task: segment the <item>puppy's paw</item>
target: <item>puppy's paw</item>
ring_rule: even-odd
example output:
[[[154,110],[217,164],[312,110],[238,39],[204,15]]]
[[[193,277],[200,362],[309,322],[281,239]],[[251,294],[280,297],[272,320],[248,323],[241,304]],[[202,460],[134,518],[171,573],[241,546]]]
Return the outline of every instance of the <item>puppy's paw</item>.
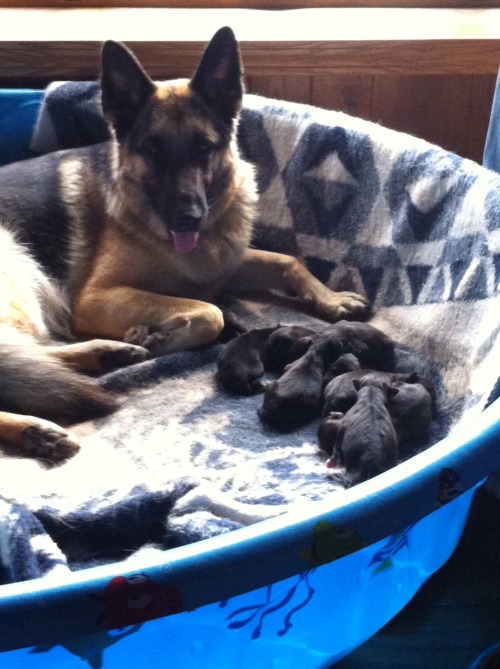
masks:
[[[29,457],[42,458],[55,463],[63,461],[71,457],[79,451],[80,447],[77,443],[72,440],[64,429],[51,422],[38,419],[38,422],[29,426],[23,431],[21,439],[21,449],[23,454]]]
[[[145,347],[125,342],[112,342],[113,345],[102,351],[100,358],[103,370],[107,372],[116,369],[147,361],[151,356],[150,352]]]
[[[322,295],[322,299],[314,301],[314,307],[317,313],[324,318],[332,322],[344,319],[351,320],[365,320],[370,314],[371,308],[367,298],[352,292],[336,292],[330,291],[327,299]]]

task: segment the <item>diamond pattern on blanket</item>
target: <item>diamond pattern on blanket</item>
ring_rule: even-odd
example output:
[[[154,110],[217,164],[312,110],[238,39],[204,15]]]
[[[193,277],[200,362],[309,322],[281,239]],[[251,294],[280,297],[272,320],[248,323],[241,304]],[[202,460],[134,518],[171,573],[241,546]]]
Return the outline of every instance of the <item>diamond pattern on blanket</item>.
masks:
[[[238,143],[241,153],[245,160],[253,164],[258,164],[263,168],[258,170],[257,179],[258,191],[263,192],[268,189],[273,179],[278,173],[278,165],[273,151],[271,142],[264,126],[264,118],[262,114],[252,110],[243,110],[238,128]],[[245,132],[242,132],[242,128],[245,128]]]
[[[494,292],[498,276],[498,264],[492,256],[487,228],[496,225],[499,202],[485,202],[484,221],[475,210],[474,226],[469,223],[467,198],[477,178],[458,157],[433,147],[424,151],[413,148],[392,153],[386,151],[381,162],[372,137],[351,128],[322,125],[306,114],[302,117],[269,107],[262,113],[253,109],[245,111],[244,119],[252,122],[239,133],[247,158],[260,160],[259,165],[262,207],[255,238],[256,245],[302,256],[311,272],[321,280],[337,290],[352,290],[365,293],[376,306],[423,304],[454,300],[483,299]],[[485,258],[478,266],[470,264],[479,257]],[[248,139],[255,130],[258,139]],[[380,225],[381,216],[388,220]]]
[[[459,299],[467,300],[474,299],[485,299],[491,294],[492,282],[494,271],[493,264],[487,259],[483,259],[475,258],[470,264],[461,280],[458,284],[454,292],[454,298]]]
[[[461,159],[456,156],[433,149],[423,153],[404,151],[393,167],[393,173],[386,186],[386,193],[393,217],[393,237],[396,242],[411,243],[426,240],[430,241],[445,238],[452,224],[465,196],[475,180],[474,176],[464,172]]]
[[[305,130],[289,163],[283,172],[288,200],[295,226],[300,232],[335,238],[345,242],[354,242],[357,234],[366,222],[379,189],[379,181],[368,136],[338,127],[332,128],[313,123]]]

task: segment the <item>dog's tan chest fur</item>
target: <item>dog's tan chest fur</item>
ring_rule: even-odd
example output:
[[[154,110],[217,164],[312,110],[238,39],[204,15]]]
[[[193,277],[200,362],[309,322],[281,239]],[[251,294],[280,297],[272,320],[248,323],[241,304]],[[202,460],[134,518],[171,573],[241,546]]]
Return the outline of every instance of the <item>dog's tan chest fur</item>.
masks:
[[[115,210],[114,214],[103,219],[101,232],[89,274],[76,293],[87,292],[120,285],[133,287],[159,294],[198,299],[210,299],[216,295],[220,287],[238,268],[251,241],[256,197],[253,167],[238,158],[238,170],[234,170],[223,199],[212,209],[207,226],[201,230],[197,246],[189,253],[181,253],[175,249],[167,230],[159,219],[155,224],[144,225],[144,212],[129,208]],[[151,227],[159,227],[158,234],[151,234]],[[155,216],[150,210],[149,217]]]
[[[216,292],[216,288],[238,265],[244,251],[244,247],[222,241],[214,250],[209,241],[201,240],[196,249],[187,254],[180,254],[167,242],[153,244],[151,239],[127,237],[119,230],[112,228],[104,231],[93,269],[79,293],[117,286],[128,286],[158,294],[200,299]]]

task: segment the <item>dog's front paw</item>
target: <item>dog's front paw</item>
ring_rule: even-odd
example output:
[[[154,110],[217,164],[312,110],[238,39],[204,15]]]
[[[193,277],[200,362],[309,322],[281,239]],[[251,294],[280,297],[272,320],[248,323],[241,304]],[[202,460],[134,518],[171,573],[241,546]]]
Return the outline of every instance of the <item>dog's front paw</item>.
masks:
[[[80,450],[80,446],[70,438],[66,431],[55,424],[47,421],[40,420],[37,424],[32,424],[23,431],[21,441],[21,449],[23,454],[29,457],[41,458],[46,459],[54,463],[63,461],[71,457]]]
[[[315,301],[315,309],[320,316],[332,322],[345,319],[348,320],[365,320],[370,314],[371,307],[367,299],[361,295],[351,292],[330,292],[328,298]]]

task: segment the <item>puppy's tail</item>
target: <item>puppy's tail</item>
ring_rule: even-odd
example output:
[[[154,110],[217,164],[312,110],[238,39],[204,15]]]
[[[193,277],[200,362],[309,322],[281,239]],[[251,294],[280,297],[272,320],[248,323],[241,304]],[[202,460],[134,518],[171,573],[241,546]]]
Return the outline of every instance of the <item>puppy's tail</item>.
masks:
[[[108,413],[117,408],[117,400],[91,379],[80,375],[52,356],[34,340],[27,336],[14,344],[3,341],[0,333],[0,409],[45,418],[59,418],[73,422],[77,422]]]

